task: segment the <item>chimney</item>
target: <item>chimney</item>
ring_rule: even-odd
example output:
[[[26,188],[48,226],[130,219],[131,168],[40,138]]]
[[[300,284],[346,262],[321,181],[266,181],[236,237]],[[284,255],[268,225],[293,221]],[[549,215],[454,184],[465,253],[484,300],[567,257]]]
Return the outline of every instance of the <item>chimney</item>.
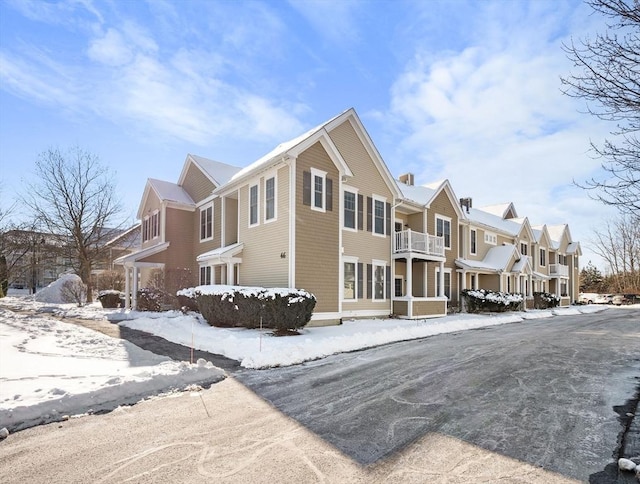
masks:
[[[460,201],[460,206],[466,209],[466,211],[468,214],[471,207],[472,209],[472,198],[468,197],[466,198],[461,198]]]
[[[410,173],[407,173],[399,176],[399,182],[406,184],[404,185],[413,186],[414,184],[414,174]]]

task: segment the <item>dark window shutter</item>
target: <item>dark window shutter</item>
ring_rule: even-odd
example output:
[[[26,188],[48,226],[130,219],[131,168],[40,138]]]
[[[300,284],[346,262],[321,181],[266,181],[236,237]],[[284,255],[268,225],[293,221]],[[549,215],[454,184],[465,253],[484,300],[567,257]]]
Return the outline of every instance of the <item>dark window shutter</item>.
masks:
[[[367,299],[372,299],[372,264],[367,264],[367,278],[366,282],[367,286]]]
[[[370,232],[372,231],[372,207],[373,201],[371,197],[367,197],[367,223],[366,221],[367,227],[367,231]]]
[[[359,230],[363,230],[363,217],[364,203],[364,199],[363,195],[359,194],[358,195],[358,205],[357,209],[358,213],[357,228]]]
[[[391,298],[391,266],[386,266],[386,298],[389,299]]]
[[[386,235],[389,236],[392,234],[391,215],[391,205],[390,203],[386,203],[386,208],[385,206],[386,212]]]
[[[363,296],[363,264],[358,262],[357,267],[357,298],[362,300]]]
[[[311,204],[311,172],[305,171],[303,173],[303,205],[310,206]]]
[[[326,204],[325,206],[327,211],[332,211],[333,207],[333,202],[332,204],[333,199],[332,190],[333,183],[331,178],[326,178]]]

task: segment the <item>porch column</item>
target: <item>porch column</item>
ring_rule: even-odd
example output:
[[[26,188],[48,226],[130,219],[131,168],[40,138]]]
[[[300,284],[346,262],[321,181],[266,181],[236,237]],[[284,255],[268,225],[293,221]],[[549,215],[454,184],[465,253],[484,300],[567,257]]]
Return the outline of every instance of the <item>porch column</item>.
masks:
[[[504,288],[504,280],[503,273],[501,272],[497,275],[499,275],[499,291],[502,292],[504,291],[503,286]]]
[[[532,275],[529,275],[528,277],[529,285],[528,290],[528,294],[527,294],[530,298],[533,294],[533,279]]]
[[[405,291],[405,297],[411,297],[412,295],[412,257],[408,257],[407,260],[407,275]]]
[[[133,310],[137,310],[137,297],[138,287],[139,281],[138,268],[134,265],[132,269],[133,273],[133,285],[132,304],[132,308]]]
[[[516,284],[515,293],[521,293],[521,275],[518,275],[516,278]]]
[[[467,274],[465,270],[463,269],[461,273],[462,277],[461,285],[460,290],[464,290],[467,289],[466,284],[466,276]]]
[[[234,278],[234,263],[232,262],[227,262],[227,284],[232,285],[236,284],[235,283]]]
[[[125,309],[127,310],[131,309],[131,300],[130,295],[131,297],[130,288],[130,281],[131,273],[130,268],[128,265],[124,265],[125,277]]]
[[[439,297],[443,297],[445,296],[444,289],[444,262],[440,262],[439,267],[439,286],[438,295]]]

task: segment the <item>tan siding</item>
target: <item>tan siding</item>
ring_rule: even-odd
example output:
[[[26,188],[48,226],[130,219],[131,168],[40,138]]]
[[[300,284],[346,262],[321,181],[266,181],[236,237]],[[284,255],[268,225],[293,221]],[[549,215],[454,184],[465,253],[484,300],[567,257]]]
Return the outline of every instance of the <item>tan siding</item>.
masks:
[[[238,242],[238,200],[231,198],[225,198],[225,245],[229,245]]]
[[[285,287],[290,284],[288,279],[289,237],[289,206],[288,201],[289,167],[282,167],[277,170],[277,188],[276,221],[264,223],[264,194],[265,176],[263,175],[240,188],[238,205],[240,241],[244,243],[240,268],[240,284],[245,285],[256,285],[266,287]],[[259,182],[259,225],[249,228],[249,186]],[[274,172],[270,172],[266,176],[271,177]],[[284,258],[280,257],[282,253],[286,254]]]
[[[428,234],[436,234],[436,215],[441,215],[451,219],[451,250],[445,250],[446,261],[444,265],[446,269],[451,269],[451,304],[456,305],[457,303],[459,291],[459,279],[457,275],[455,261],[458,256],[459,238],[459,232],[457,228],[459,224],[457,213],[454,206],[444,190],[438,194],[435,200],[431,203],[427,216]],[[435,270],[431,268],[436,266],[429,264],[427,275],[428,275],[428,288],[429,296],[435,296],[436,285],[435,282]]]
[[[446,314],[447,310],[445,301],[414,301],[413,306],[413,312],[414,316],[430,316],[441,315]]]
[[[509,237],[502,235],[498,235],[497,238],[497,245],[500,246],[505,244],[509,244],[513,245],[515,240],[513,237]]]
[[[479,288],[488,290],[499,291],[500,289],[500,285],[499,276],[494,274],[490,275],[480,274],[479,277]]]
[[[408,218],[409,222],[409,227],[414,231],[425,233],[424,221],[424,217],[423,213],[419,213],[415,214],[411,214]]]
[[[196,203],[210,196],[215,186],[194,164],[190,163],[189,167],[185,176],[182,186],[184,189]]]
[[[194,213],[193,218],[192,235],[194,243],[193,253],[197,256],[211,250],[221,247],[221,223],[221,198],[217,198],[213,200],[213,239],[200,242],[200,223],[201,209],[210,206],[210,204],[206,204],[198,208]]]
[[[393,304],[393,313],[394,315],[403,316],[408,316],[408,302],[406,301],[394,301]]]
[[[319,142],[300,154],[296,162],[296,201],[295,276],[296,286],[314,293],[317,299],[316,312],[335,312],[339,310],[338,301],[340,289],[339,270],[339,172]],[[303,171],[309,171],[311,167],[327,172],[327,176],[333,180],[333,211],[318,212],[303,204]]]

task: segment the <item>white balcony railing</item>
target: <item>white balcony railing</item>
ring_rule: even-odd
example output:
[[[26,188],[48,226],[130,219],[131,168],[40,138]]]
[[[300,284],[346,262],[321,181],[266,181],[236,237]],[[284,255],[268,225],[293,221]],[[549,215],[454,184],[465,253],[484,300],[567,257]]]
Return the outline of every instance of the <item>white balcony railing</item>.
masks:
[[[568,266],[559,264],[551,264],[550,267],[550,275],[555,276],[561,276],[568,277],[569,273],[569,269]]]
[[[433,256],[444,257],[445,253],[444,240],[442,236],[435,236],[413,231],[409,229],[395,233],[394,244],[394,253],[411,252],[416,252]]]

